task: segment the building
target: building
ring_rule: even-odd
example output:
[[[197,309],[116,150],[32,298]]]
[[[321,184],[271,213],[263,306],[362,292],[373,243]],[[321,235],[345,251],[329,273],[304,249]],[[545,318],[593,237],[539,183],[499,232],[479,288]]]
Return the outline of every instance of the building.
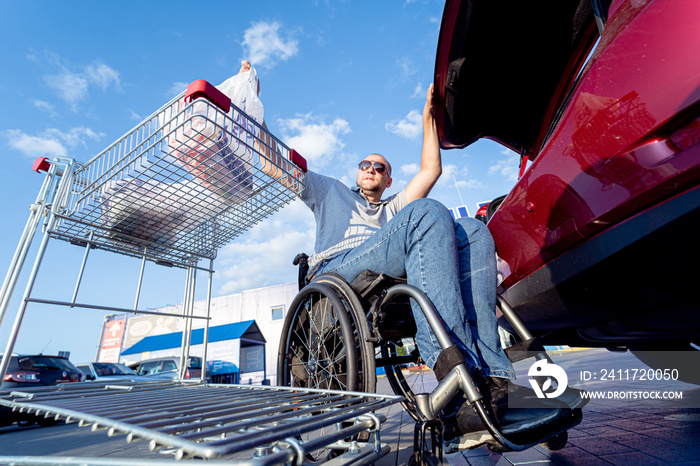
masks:
[[[277,380],[277,353],[284,319],[291,303],[298,292],[298,283],[291,283],[244,291],[240,293],[211,299],[207,360],[210,368],[222,365],[229,367],[235,366],[239,371],[238,380],[242,383],[262,383],[266,379],[275,386]],[[170,356],[180,356],[181,351],[182,333],[185,328],[185,319],[163,315],[144,315],[123,314],[106,316],[97,361],[122,362],[128,364],[151,358]],[[204,319],[193,319],[190,355],[202,357],[203,353]],[[164,314],[183,314],[182,304],[152,310]],[[195,301],[194,316],[206,316],[206,300]]]

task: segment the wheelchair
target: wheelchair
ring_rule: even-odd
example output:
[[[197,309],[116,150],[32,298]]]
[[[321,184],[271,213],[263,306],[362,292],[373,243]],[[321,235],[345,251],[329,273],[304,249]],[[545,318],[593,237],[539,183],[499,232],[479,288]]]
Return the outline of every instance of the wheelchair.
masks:
[[[442,377],[439,383],[422,360],[415,342],[416,326],[409,300],[413,300],[419,305],[444,353],[458,351],[429,299],[421,290],[407,284],[406,280],[366,271],[349,283],[336,274],[321,274],[306,284],[306,254],[300,254],[293,261],[299,268],[299,293],[292,302],[283,326],[278,355],[278,384],[285,386],[375,393],[377,383],[377,371],[384,372],[393,393],[403,397],[402,406],[415,421],[413,462],[419,464],[436,464],[442,461],[443,446],[439,413],[453,398],[462,393],[481,418],[492,437],[486,444],[494,452],[520,451],[539,444],[551,450],[563,448],[567,441],[567,430],[581,422],[581,409],[573,409],[569,417],[545,428],[506,432],[499,430],[488,411],[478,387],[468,371],[460,352],[457,360],[441,368]],[[544,348],[528,330],[509,305],[499,296],[497,304],[521,340],[505,351],[512,362],[529,357],[550,360]]]

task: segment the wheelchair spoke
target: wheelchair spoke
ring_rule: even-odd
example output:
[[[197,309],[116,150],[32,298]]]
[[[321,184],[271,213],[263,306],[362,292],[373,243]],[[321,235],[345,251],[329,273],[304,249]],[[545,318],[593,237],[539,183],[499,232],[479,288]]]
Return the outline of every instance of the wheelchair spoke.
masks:
[[[295,324],[290,331],[287,353],[290,359],[288,366],[292,376],[292,384],[300,386],[334,389],[348,389],[347,356],[347,345],[343,338],[342,326],[337,315],[337,311],[324,295],[312,293],[299,305]]]

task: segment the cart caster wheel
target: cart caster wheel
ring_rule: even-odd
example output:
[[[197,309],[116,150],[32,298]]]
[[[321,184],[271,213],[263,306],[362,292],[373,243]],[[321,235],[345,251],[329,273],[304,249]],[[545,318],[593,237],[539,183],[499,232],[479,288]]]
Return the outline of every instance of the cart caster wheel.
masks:
[[[551,451],[559,450],[565,447],[568,441],[568,435],[566,431],[552,437],[544,442],[540,443],[540,445],[547,449]]]

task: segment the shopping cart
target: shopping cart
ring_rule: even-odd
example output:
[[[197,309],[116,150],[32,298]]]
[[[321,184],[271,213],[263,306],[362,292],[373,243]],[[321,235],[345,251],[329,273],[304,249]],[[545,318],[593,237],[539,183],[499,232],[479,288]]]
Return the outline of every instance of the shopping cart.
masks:
[[[38,227],[43,222],[41,241],[0,367],[0,376],[4,376],[28,305],[34,303],[144,314],[156,314],[138,307],[145,265],[149,262],[188,270],[182,314],[162,314],[186,318],[181,354],[181,371],[186,369],[193,318],[205,319],[203,359],[207,358],[208,325],[213,268],[217,250],[297,197],[304,189],[305,160],[237,107],[222,93],[204,80],[192,82],[185,92],[164,106],[103,151],[84,164],[67,157],[39,158],[33,168],[46,175],[2,287],[0,313],[1,324]],[[90,251],[95,248],[136,258],[142,261],[133,308],[126,309],[102,304],[82,303],[77,298]],[[49,242],[53,238],[84,247],[83,257],[71,301],[65,301],[33,296],[34,284]],[[195,277],[198,270],[209,274],[206,316],[194,316]],[[347,416],[341,419],[327,414],[321,417],[328,426],[350,420]],[[378,422],[362,422],[370,430],[379,430]],[[301,402],[294,407],[301,409],[305,405]]]

